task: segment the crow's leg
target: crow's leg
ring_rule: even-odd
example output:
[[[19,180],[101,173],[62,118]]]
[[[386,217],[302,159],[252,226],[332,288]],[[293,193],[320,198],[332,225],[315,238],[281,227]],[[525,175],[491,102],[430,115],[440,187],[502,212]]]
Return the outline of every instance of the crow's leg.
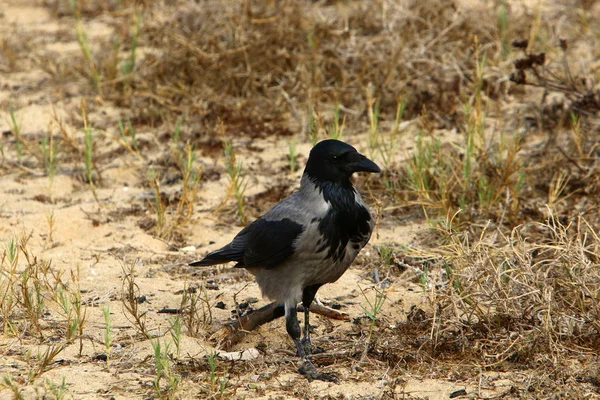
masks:
[[[310,382],[314,380],[320,380],[322,381],[338,383],[339,379],[336,374],[324,372],[320,372],[314,364],[307,358],[305,358],[302,364],[298,369],[299,373],[306,377],[306,379]]]
[[[310,338],[310,334],[309,309],[310,308],[305,305],[304,306],[304,330],[303,337],[301,341],[302,345],[303,346],[306,353],[307,354],[311,354],[313,353],[313,349],[312,344]]]
[[[310,360],[307,353],[306,340],[308,338],[309,349],[310,347],[309,331],[308,318],[308,313],[309,303],[304,303],[304,295],[303,298],[303,303],[305,310],[305,338],[300,340],[301,331],[299,322],[297,316],[297,304],[285,304],[286,329],[291,338],[293,339],[296,346],[298,356],[303,358],[302,365],[299,367],[298,372],[305,376],[309,381],[318,380],[333,382],[337,382],[338,378],[333,374],[320,372]],[[310,299],[310,300],[311,301],[314,297],[314,293]]]
[[[306,357],[306,353],[300,339],[301,331],[299,322],[297,318],[297,309],[296,305],[285,304],[285,309],[286,329],[288,334],[293,340],[296,345],[297,349],[297,355],[300,357]]]
[[[314,299],[318,290],[322,285],[320,284],[316,284],[304,288],[302,296],[302,303],[304,310],[304,332],[302,340],[302,344],[304,348],[306,354],[310,354],[314,353],[316,349],[313,348],[310,338],[310,321],[309,323],[310,306]],[[315,352],[323,352],[321,350]]]
[[[301,331],[299,322],[297,318],[297,310],[296,305],[285,304],[286,329],[291,338],[294,340],[297,350],[297,355],[303,358],[302,364],[298,370],[298,372],[305,376],[309,381],[318,380],[334,382],[338,381],[337,377],[333,374],[320,372],[309,359],[306,353],[304,345],[300,339]]]

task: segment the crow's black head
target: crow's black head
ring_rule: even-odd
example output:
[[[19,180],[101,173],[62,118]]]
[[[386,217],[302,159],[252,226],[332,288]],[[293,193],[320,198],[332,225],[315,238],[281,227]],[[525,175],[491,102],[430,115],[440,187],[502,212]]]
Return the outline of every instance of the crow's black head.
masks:
[[[346,183],[354,172],[370,172],[377,173],[382,171],[374,162],[357,152],[355,148],[348,144],[337,140],[330,139],[322,141],[313,147],[310,153],[304,173],[308,175],[311,179],[320,182],[327,182]]]

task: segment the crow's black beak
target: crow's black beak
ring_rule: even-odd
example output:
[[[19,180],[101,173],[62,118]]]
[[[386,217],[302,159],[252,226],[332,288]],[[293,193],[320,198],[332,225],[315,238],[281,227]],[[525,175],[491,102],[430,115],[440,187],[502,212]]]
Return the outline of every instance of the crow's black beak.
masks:
[[[363,172],[378,173],[382,171],[374,162],[367,158],[361,155],[361,159],[358,161],[350,164],[350,168],[352,172]]]

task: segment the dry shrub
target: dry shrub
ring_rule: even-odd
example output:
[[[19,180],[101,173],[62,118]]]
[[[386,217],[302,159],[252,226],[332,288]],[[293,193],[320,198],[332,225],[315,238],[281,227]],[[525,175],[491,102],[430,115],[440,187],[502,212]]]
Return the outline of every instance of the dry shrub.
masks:
[[[470,92],[475,72],[475,52],[486,53],[495,64],[501,60],[495,7],[483,5],[460,11],[452,2],[425,1],[393,2],[341,2],[328,6],[292,1],[273,2],[264,0],[255,2],[237,1],[223,3],[181,4],[172,18],[156,18],[148,31],[151,46],[162,49],[162,54],[147,58],[148,68],[137,83],[154,95],[141,100],[140,110],[166,106],[200,114],[200,121],[211,127],[218,118],[232,124],[232,132],[249,124],[256,129],[274,124],[284,126],[288,110],[297,121],[306,124],[307,109],[318,109],[323,105],[341,104],[351,116],[366,113],[366,89],[372,87],[382,115],[394,115],[399,97],[407,103],[407,117],[418,115],[425,109],[440,123],[452,122],[456,107]],[[492,96],[497,90],[498,72],[489,72],[485,82],[486,91]],[[526,29],[523,24],[513,23],[520,30]]]
[[[600,308],[600,236],[583,218],[564,226],[550,210],[546,223],[530,223],[517,227],[507,237],[499,232],[483,232],[475,242],[455,232],[445,232],[448,243],[431,252],[431,257],[436,257],[442,274],[429,276],[426,286],[433,311],[419,319],[409,318],[406,323],[415,329],[412,335],[421,336],[419,345],[436,355],[455,356],[466,355],[482,366],[492,368],[506,361],[533,368],[550,364],[558,365],[570,357],[593,354],[600,343],[598,339]]]
[[[421,265],[421,281],[429,306],[421,308],[414,306],[404,321],[396,322],[396,328],[378,329],[370,352],[371,356],[414,373],[418,371],[426,376],[438,373],[466,381],[475,374],[483,377],[482,370],[510,374],[513,387],[510,398],[538,396],[543,394],[566,393],[588,393],[592,384],[597,386],[600,302],[600,236],[583,217],[565,226],[549,209],[547,222],[523,224],[505,236],[497,230],[484,230],[476,240],[470,240],[467,235],[448,230],[440,234],[449,241],[444,245],[430,250]],[[519,371],[523,371],[527,379],[521,379]]]
[[[121,9],[128,7],[132,7],[137,3],[143,3],[143,1],[135,0],[44,0],[43,3],[47,7],[58,17],[70,16],[73,14],[73,10],[76,9],[78,14],[84,17],[96,17],[108,13],[116,12]]]

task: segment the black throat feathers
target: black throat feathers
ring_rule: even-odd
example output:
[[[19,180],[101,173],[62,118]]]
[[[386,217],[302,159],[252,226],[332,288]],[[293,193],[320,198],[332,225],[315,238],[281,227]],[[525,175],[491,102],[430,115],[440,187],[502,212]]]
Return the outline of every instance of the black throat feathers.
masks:
[[[356,246],[369,237],[371,228],[370,224],[371,216],[366,207],[356,201],[356,196],[355,189],[349,180],[346,182],[314,182],[324,198],[324,200],[330,203],[331,207],[325,217],[320,220],[318,228],[323,237],[323,241],[318,250],[319,252],[328,249],[327,258],[331,258],[335,261],[339,261],[344,257],[346,248],[349,242],[356,243]]]

